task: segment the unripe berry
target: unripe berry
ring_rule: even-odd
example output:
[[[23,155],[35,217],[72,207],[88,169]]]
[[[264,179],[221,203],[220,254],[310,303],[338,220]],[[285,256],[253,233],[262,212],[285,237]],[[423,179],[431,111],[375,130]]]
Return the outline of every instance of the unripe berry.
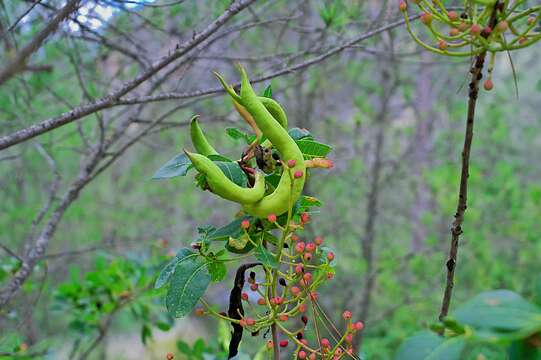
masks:
[[[342,317],[346,320],[347,320],[351,319],[352,315],[351,311],[347,310],[343,312]]]
[[[312,274],[308,272],[303,275],[303,278],[306,283],[310,283],[312,280]]]
[[[307,244],[306,245],[306,250],[309,252],[313,252],[316,248],[316,244],[312,242],[311,242]]]
[[[280,314],[279,316],[279,320],[283,322],[285,322],[289,320],[289,318],[287,314]]]
[[[266,344],[267,349],[273,349],[274,345],[273,341],[272,340],[268,340]]]
[[[323,243],[323,238],[319,236],[316,236],[314,240],[314,243],[318,246],[322,245]]]
[[[174,354],[170,352],[166,354],[166,360],[173,360],[174,358]]]
[[[463,32],[467,30],[468,28],[468,24],[463,21],[459,24],[458,29],[459,31]]]
[[[296,252],[300,253],[304,252],[305,248],[305,243],[301,241],[296,243],[295,248]]]
[[[357,331],[359,331],[363,330],[364,326],[364,323],[360,321],[358,321],[353,324],[353,328]]]
[[[291,237],[292,241],[296,241],[295,242],[299,241],[299,236],[295,234],[292,234]]]
[[[503,21],[499,22],[496,27],[497,31],[502,33],[508,30],[509,26],[506,20]]]
[[[407,4],[404,0],[400,1],[399,5],[399,9],[401,12],[405,12],[407,9]]]
[[[299,264],[295,266],[295,272],[296,274],[300,274],[304,272],[304,268],[303,265]]]
[[[527,38],[523,36],[522,35],[519,39],[519,41],[518,41],[520,45],[524,44],[527,40]]]
[[[312,254],[310,253],[305,253],[303,256],[304,260],[307,262],[311,261],[312,257]]]
[[[490,26],[486,26],[483,30],[482,32],[482,36],[488,37],[492,32],[492,28]]]
[[[286,347],[287,347],[288,343],[288,340],[282,340],[279,342],[279,346],[283,348]]]
[[[333,252],[329,252],[327,255],[327,260],[329,261],[333,261],[335,257]]]
[[[353,335],[350,333],[345,336],[345,341],[349,343],[351,343],[353,340]]]
[[[443,51],[447,49],[448,45],[446,41],[440,39],[439,41],[438,39],[438,48]]]
[[[301,223],[304,224],[309,222],[310,220],[310,215],[307,213],[303,213],[300,215],[301,221]]]
[[[299,312],[303,313],[306,312],[306,306],[303,302],[303,304],[300,304],[298,310],[299,308]]]
[[[470,29],[471,34],[476,36],[480,34],[481,32],[481,27],[477,24],[473,24]]]
[[[291,294],[296,297],[297,296],[299,295],[301,291],[299,287],[295,286],[294,286],[289,290],[291,290]]]
[[[456,28],[452,28],[449,33],[450,36],[458,36],[460,33],[460,31]]]
[[[254,284],[256,283],[250,285],[250,289],[253,291],[257,291],[258,287],[258,284]]]
[[[250,223],[248,219],[246,219],[241,222],[241,228],[244,229],[248,229],[250,227]]]
[[[295,159],[291,159],[287,161],[287,163],[288,167],[292,168],[293,167],[296,165],[296,161]]]
[[[491,79],[488,79],[484,82],[483,86],[486,91],[489,91],[493,89],[494,85]]]
[[[459,19],[459,16],[457,12],[453,11],[449,11],[448,13],[448,17],[450,21],[455,21]]]
[[[269,222],[274,223],[277,221],[277,216],[274,214],[269,214],[267,218]]]
[[[239,325],[244,328],[247,326],[247,323],[245,319],[241,319],[240,321],[239,319]]]
[[[529,25],[531,25],[535,23],[536,19],[536,17],[534,16],[530,16],[529,18],[528,16],[527,23]]]
[[[309,360],[316,360],[316,355],[317,354],[313,353],[309,356]]]
[[[315,301],[318,299],[318,295],[317,292],[313,291],[311,291],[309,295],[310,295],[311,300]]]
[[[203,316],[205,314],[205,310],[202,308],[198,308],[195,310],[195,314],[198,316]]]
[[[322,338],[321,341],[321,346],[324,348],[328,348],[330,347],[330,343],[328,339],[324,338]]]
[[[424,13],[420,16],[420,20],[423,24],[427,25],[430,25],[432,21],[432,14],[428,13]]]
[[[306,339],[301,339],[300,341],[303,345],[308,346],[308,340]]]
[[[246,318],[245,317],[245,321],[248,326],[253,326],[255,324],[255,320],[252,318],[248,318],[250,317]]]
[[[306,359],[307,355],[306,352],[301,350],[302,351],[299,351],[297,355],[298,359]]]
[[[266,303],[265,299],[263,298],[259,298],[257,302],[258,305],[265,305]]]
[[[248,301],[249,297],[248,294],[243,292],[241,295],[242,300],[247,301]]]
[[[297,178],[302,178],[304,174],[303,172],[304,171],[298,170],[294,172],[294,178],[299,179]]]

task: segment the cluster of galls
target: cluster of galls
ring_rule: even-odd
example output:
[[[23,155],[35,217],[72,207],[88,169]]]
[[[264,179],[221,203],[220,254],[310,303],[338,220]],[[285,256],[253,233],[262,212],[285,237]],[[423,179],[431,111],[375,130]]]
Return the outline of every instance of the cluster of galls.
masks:
[[[443,55],[468,57],[477,55],[483,52],[491,52],[491,62],[489,66],[489,76],[484,85],[485,90],[491,90],[494,85],[492,79],[492,72],[494,64],[494,56],[496,52],[517,50],[528,46],[540,40],[541,36],[540,27],[535,25],[540,23],[541,15],[541,6],[536,6],[526,9],[519,9],[517,5],[510,2],[497,1],[495,4],[482,7],[472,4],[462,13],[447,9],[440,0],[411,0],[421,10],[420,21],[427,27],[429,34],[436,39],[429,42],[422,41],[413,31],[408,17],[408,2],[404,0],[399,0],[399,9],[404,15],[408,31],[416,42],[426,49]]]

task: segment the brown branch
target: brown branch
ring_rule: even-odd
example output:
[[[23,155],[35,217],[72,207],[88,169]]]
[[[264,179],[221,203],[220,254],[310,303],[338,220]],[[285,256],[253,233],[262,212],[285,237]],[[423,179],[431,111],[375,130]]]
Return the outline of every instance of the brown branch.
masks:
[[[446,262],[447,274],[446,279],[446,283],[439,316],[441,322],[448,314],[451,301],[454,284],[454,278],[456,267],[460,235],[463,233],[462,226],[464,219],[464,215],[467,208],[467,199],[470,157],[473,133],[475,114],[479,89],[479,85],[482,75],[486,55],[486,51],[484,51],[476,56],[475,60],[470,70],[471,76],[471,80],[469,86],[469,95],[465,136],[462,153],[461,173],[457,207],[454,220],[451,227],[451,241],[448,260]],[[489,23],[492,28],[495,27],[497,20],[496,14],[499,7],[499,0],[494,5]],[[488,37],[488,35],[483,36]]]
[[[219,94],[224,92],[223,88],[217,87],[185,93],[176,93],[176,92],[130,98],[121,98],[136,87],[173,61],[189,52],[206,39],[217,29],[230,18],[255,0],[245,0],[233,5],[221,16],[202,32],[198,34],[172,54],[159,62],[134,79],[124,84],[121,88],[102,98],[92,103],[81,105],[56,117],[50,118],[0,138],[0,150],[7,148],[67,124],[98,111],[120,105],[126,105],[139,104],[159,101],[184,99]],[[259,83],[309,67],[325,60],[332,56],[337,54],[360,42],[404,24],[404,20],[399,20],[362,34],[339,46],[335,47],[320,55],[308,60],[254,79],[251,83]],[[418,16],[412,16],[410,20],[418,18]]]
[[[22,142],[83,117],[103,109],[111,107],[115,105],[121,97],[129,93],[171,63],[185,55],[192,50],[199,44],[208,38],[232,17],[254,2],[256,0],[240,0],[234,2],[227,10],[202,31],[194,35],[191,39],[181,46],[170,55],[157,62],[135,78],[125,83],[118,89],[106,96],[91,103],[80,106],[69,111],[57,117],[48,119],[24,129],[17,131],[15,133],[0,138],[0,150],[4,149],[18,143]]]
[[[77,9],[80,0],[70,0],[39,33],[23,48],[17,53],[9,64],[4,68],[0,70],[0,85],[22,70],[25,70],[27,58],[37,50],[48,36],[56,30],[60,23],[66,19],[71,13]]]

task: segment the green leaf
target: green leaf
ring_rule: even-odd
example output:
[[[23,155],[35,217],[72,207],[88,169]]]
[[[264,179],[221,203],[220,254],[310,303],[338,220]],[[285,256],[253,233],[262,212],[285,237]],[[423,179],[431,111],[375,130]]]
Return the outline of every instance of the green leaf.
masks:
[[[461,360],[461,354],[465,346],[465,342],[463,338],[453,338],[447,340],[433,333],[427,331],[423,331],[407,339],[399,348],[395,356],[396,360]]]
[[[291,128],[288,132],[288,133],[290,136],[292,138],[297,141],[302,139],[307,138],[313,139],[312,135],[311,134],[308,130],[304,129],[296,128]]]
[[[541,349],[537,347],[531,346],[528,342],[528,340],[523,340],[519,341],[516,341],[512,343],[508,350],[509,360],[521,360],[525,359],[532,360],[541,360]]]
[[[211,276],[211,280],[214,282],[218,282],[224,279],[226,275],[227,271],[226,265],[223,261],[215,260],[216,261],[212,261],[208,262],[208,270]]]
[[[169,280],[171,276],[174,272],[177,266],[182,262],[192,257],[196,257],[199,255],[188,248],[182,248],[176,255],[162,270],[160,274],[156,280],[154,287],[156,289],[163,287]]]
[[[263,97],[270,98],[272,98],[272,88],[270,83],[265,89],[263,93]]]
[[[190,159],[183,153],[176,156],[163,165],[160,169],[157,170],[151,179],[163,179],[186,175],[188,171],[192,166]]]
[[[260,243],[259,243],[256,249],[255,254],[256,259],[257,259],[263,263],[266,267],[277,268],[279,263],[275,256]]]
[[[474,2],[479,4],[486,5],[494,5],[496,2],[496,0],[474,0]]]
[[[249,241],[251,235],[247,234],[242,234],[236,238],[230,237],[226,243],[225,248],[229,251],[236,254],[245,254],[251,251],[254,247],[252,241]]]
[[[247,187],[248,182],[248,178],[244,172],[236,162],[232,162],[216,161],[215,163],[223,172],[228,178],[236,184],[242,187]]]
[[[324,158],[332,149],[330,146],[313,140],[304,139],[296,141],[296,142],[303,155],[305,159],[312,159],[317,157],[320,158]]]
[[[222,155],[216,154],[211,154],[207,156],[210,159],[215,162],[221,161],[224,162],[232,162],[234,161]]]
[[[146,345],[148,339],[152,337],[152,333],[151,329],[147,324],[143,324],[141,331],[141,340],[144,345]]]
[[[189,257],[178,264],[170,280],[170,287],[166,296],[166,306],[169,313],[176,318],[180,318],[190,313],[206,290],[211,280],[207,265],[200,257]]]
[[[254,136],[249,135],[246,133],[242,131],[237,128],[231,127],[226,128],[226,130],[228,136],[235,140],[243,139],[247,144],[250,144],[253,140]]]
[[[176,343],[177,349],[181,352],[185,354],[190,355],[191,353],[191,349],[189,345],[185,342],[181,340],[178,340]]]
[[[477,296],[463,305],[454,312],[453,316],[459,323],[470,326],[477,329],[492,331],[503,331],[507,332],[514,331],[532,329],[541,329],[541,312],[539,308],[527,301],[519,295],[509,290],[496,290],[482,293]]]

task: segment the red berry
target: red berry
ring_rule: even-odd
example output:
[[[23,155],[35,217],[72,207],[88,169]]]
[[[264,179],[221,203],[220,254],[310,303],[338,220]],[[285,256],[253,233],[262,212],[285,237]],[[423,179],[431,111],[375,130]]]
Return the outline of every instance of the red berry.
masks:
[[[358,321],[354,323],[353,326],[355,330],[360,331],[364,328],[364,323],[360,321]]]
[[[400,1],[399,5],[399,9],[401,12],[405,12],[407,9],[407,4],[404,0]]]
[[[307,213],[303,213],[300,215],[301,221],[304,224],[310,221],[310,215]]]
[[[492,33],[492,29],[491,27],[487,25],[483,30],[482,32],[484,36],[487,36]]]
[[[323,238],[319,236],[316,236],[314,240],[315,244],[318,246],[322,245],[323,241]]]
[[[468,24],[466,24],[463,20],[459,25],[458,27],[459,31],[463,32],[467,30],[468,28]]]
[[[308,346],[308,340],[304,338],[299,341],[303,344],[303,345]]]
[[[481,27],[477,24],[473,24],[470,29],[472,35],[479,35],[481,32]]]
[[[243,292],[241,295],[242,300],[247,301],[248,301],[249,297],[248,294]]]
[[[295,171],[294,174],[294,178],[302,178],[304,174],[303,171],[299,170],[297,171]]]
[[[245,317],[245,321],[248,326],[253,326],[255,324],[255,320],[252,318],[248,318],[250,317],[246,318]]]
[[[250,227],[250,223],[248,219],[246,219],[241,222],[241,228],[244,229],[248,229]]]
[[[265,299],[263,298],[259,298],[257,302],[258,305],[265,305],[266,303]]]
[[[312,274],[308,272],[303,275],[303,278],[306,283],[310,283],[312,280]]]
[[[241,319],[240,321],[239,319],[239,325],[244,328],[247,326],[247,323],[245,319]]]
[[[328,339],[324,338],[322,338],[321,341],[321,346],[324,348],[328,348],[330,347],[330,343]]]
[[[353,340],[353,336],[350,332],[350,334],[347,334],[345,338],[345,340],[346,342],[351,343]]]
[[[306,250],[309,252],[313,252],[316,248],[316,244],[312,242],[311,242],[307,244],[306,245]]]
[[[283,322],[287,321],[289,320],[289,316],[286,314],[280,314],[279,316],[279,320]]]
[[[295,248],[296,252],[300,253],[304,252],[305,248],[305,243],[301,241],[300,241],[296,243]]]
[[[294,296],[298,296],[299,295],[301,291],[299,287],[295,286],[294,286],[289,290],[291,290],[291,294]]]
[[[351,319],[352,315],[351,311],[347,310],[343,312],[342,317],[346,320],[347,320]]]
[[[297,266],[296,264],[295,271],[298,274],[300,274],[304,272],[304,268],[303,265],[299,264]]]
[[[448,45],[446,41],[440,39],[438,42],[438,48],[443,51],[447,49]]]
[[[291,240],[295,241],[299,241],[299,236],[297,234],[293,234],[292,236],[291,234]]]
[[[310,295],[311,300],[315,301],[316,300],[318,299],[318,295],[317,292],[313,291],[311,291],[309,295]]]
[[[166,354],[166,359],[169,360],[173,360],[174,358],[174,354],[170,352]]]
[[[296,165],[296,161],[295,159],[291,159],[287,161],[287,163],[288,167],[292,168],[293,167]]]
[[[306,315],[302,315],[304,316],[301,316],[301,321],[306,325],[308,321],[308,317]]]
[[[303,304],[300,304],[298,310],[299,308],[299,312],[303,313],[306,312],[306,306],[303,302]]]
[[[301,350],[302,351],[299,351],[297,355],[298,359],[306,359],[307,355],[306,352]]]
[[[450,36],[458,36],[460,33],[460,31],[456,28],[452,28],[449,33]]]
[[[274,300],[275,304],[278,305],[279,305],[283,303],[283,298],[281,297],[275,297]]]
[[[450,11],[449,10],[448,15],[449,20],[454,21],[458,20],[459,16],[457,12],[455,11]]]
[[[316,360],[316,355],[317,354],[313,353],[309,356],[309,360]]]
[[[266,344],[267,349],[269,349],[269,350],[273,348],[274,346],[274,344],[272,340],[268,340]]]
[[[305,253],[304,256],[303,255],[305,261],[309,262],[312,258],[312,254],[310,253]]]
[[[426,25],[430,25],[432,21],[432,14],[428,13],[423,13],[420,17],[421,22]]]
[[[274,214],[269,214],[267,217],[268,221],[272,223],[276,222],[277,220],[277,216]]]
[[[279,346],[283,348],[283,347],[287,347],[288,343],[288,340],[281,340],[279,344]]]
[[[483,86],[486,91],[489,91],[493,89],[494,85],[491,79],[488,79],[484,82]]]
[[[328,262],[329,261],[333,261],[335,257],[334,253],[333,252],[329,252],[327,255]]]
[[[258,284],[255,283],[250,285],[250,289],[253,291],[257,291],[258,287]]]

